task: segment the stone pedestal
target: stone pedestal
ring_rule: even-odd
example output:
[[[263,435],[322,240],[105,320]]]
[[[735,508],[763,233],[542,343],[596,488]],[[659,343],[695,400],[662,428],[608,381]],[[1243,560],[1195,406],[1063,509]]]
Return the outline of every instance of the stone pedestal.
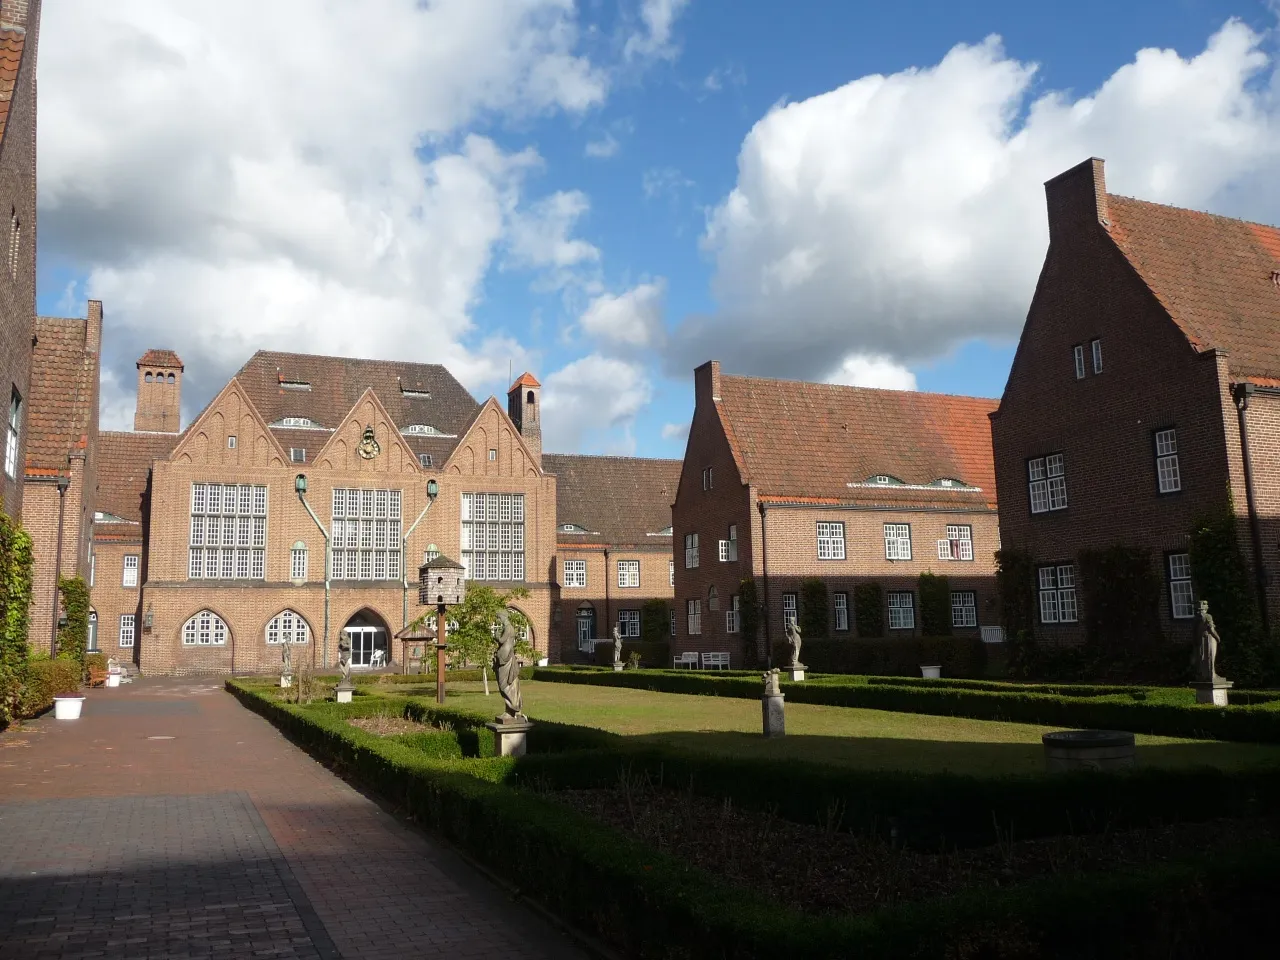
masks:
[[[1132,733],[1115,731],[1078,730],[1047,733],[1042,738],[1045,752],[1046,768],[1048,772],[1060,772],[1085,769],[1104,771],[1133,768],[1136,764],[1134,737]]]
[[[493,731],[495,740],[495,755],[500,756],[524,756],[527,751],[527,734],[532,725],[531,721],[524,717],[513,718],[504,715],[491,722],[487,723],[486,727]]]
[[[806,665],[797,663],[787,666],[784,671],[787,675],[789,680],[796,682],[803,682],[805,679],[805,673],[807,669]]]
[[[624,669],[624,663],[620,662],[613,662],[613,668],[614,672],[622,672]]]
[[[348,681],[340,681],[335,688],[335,695],[337,703],[351,703],[355,689],[354,685]]]
[[[292,675],[282,675],[280,678],[280,688],[288,688],[292,686]]]
[[[941,665],[919,665],[922,673],[922,678],[929,679],[936,679],[941,677]]]
[[[767,738],[781,737],[785,735],[785,715],[784,694],[764,694],[761,699],[762,707],[763,735]]]
[[[1220,678],[1212,681],[1194,682],[1192,686],[1196,692],[1196,703],[1201,704],[1211,704],[1217,706],[1228,706],[1228,692],[1234,683]]]

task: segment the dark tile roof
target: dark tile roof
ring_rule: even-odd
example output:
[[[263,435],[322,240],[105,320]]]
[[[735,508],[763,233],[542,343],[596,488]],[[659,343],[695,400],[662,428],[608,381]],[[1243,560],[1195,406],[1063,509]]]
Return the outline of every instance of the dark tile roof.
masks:
[[[437,465],[444,461],[480,410],[480,406],[443,365],[330,357],[301,354],[258,351],[235,375],[268,425],[292,417],[305,417],[328,430],[335,429],[367,389],[371,387],[401,429],[414,425],[432,426],[443,436],[406,437],[415,452],[432,454]],[[318,431],[275,427],[282,446],[302,446],[319,451],[321,444],[314,441],[329,435]],[[309,389],[296,389],[301,384],[309,385]],[[304,433],[308,441],[298,442]]]
[[[586,529],[588,534],[557,533],[559,543],[624,544],[658,547],[669,552],[670,536],[652,536],[672,526],[670,503],[675,499],[682,461],[674,460],[557,454],[543,454],[543,470],[557,476],[557,525],[572,523]]]
[[[1280,231],[1273,227],[1108,194],[1109,231],[1116,244],[1195,347],[1202,351],[1215,348],[1228,352],[1231,372],[1241,377],[1280,376],[1280,266]]]
[[[995,505],[996,494],[989,414],[999,403],[993,399],[723,375],[718,406],[740,469],[761,496],[785,500],[910,505]],[[958,480],[982,493],[927,486],[943,479]],[[903,487],[860,486],[880,474],[902,481]]]
[[[34,328],[36,343],[32,352],[31,385],[28,401],[26,467],[28,474],[67,469],[69,455],[73,449],[82,450],[86,447],[94,415],[94,391],[99,371],[99,355],[86,350],[88,323],[85,319],[36,317]]]
[[[168,457],[181,438],[180,434],[168,434],[102,431],[98,443],[98,494],[96,510],[127,520],[141,521],[141,499],[145,490],[149,471],[153,460]]]
[[[184,368],[183,363],[175,351],[164,349],[157,349],[153,348],[146,351],[136,364],[139,368],[148,366],[171,367]]]
[[[18,74],[22,60],[25,42],[25,30],[9,28],[0,29],[0,141],[2,143]]]

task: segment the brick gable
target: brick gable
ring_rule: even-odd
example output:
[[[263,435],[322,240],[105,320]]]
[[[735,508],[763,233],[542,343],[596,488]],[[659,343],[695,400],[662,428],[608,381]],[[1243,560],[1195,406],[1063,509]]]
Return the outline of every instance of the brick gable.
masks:
[[[360,474],[416,474],[420,470],[417,456],[400,435],[399,429],[373,389],[368,388],[337,426],[327,442],[315,456],[314,463],[322,468]],[[378,450],[376,455],[368,458],[361,456],[360,449],[366,429],[372,427]]]
[[[288,456],[277,441],[238,380],[233,378],[185,432],[169,459],[176,463],[280,467],[288,463]],[[231,437],[235,437],[235,447],[231,447]]]

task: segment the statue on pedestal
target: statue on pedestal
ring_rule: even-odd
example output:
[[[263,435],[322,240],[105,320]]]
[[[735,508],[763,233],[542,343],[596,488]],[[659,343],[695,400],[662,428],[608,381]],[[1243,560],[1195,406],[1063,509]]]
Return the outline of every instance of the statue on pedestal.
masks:
[[[800,666],[800,655],[802,643],[801,629],[794,618],[788,618],[785,628],[787,643],[791,651],[791,668],[797,670]]]
[[[613,642],[614,650],[613,663],[618,664],[622,662],[621,657],[623,641],[620,632],[619,628],[616,624],[613,628]]]
[[[781,693],[779,682],[779,670],[776,668],[766,671],[763,675],[764,691],[764,696],[779,696]]]
[[[288,677],[293,675],[292,665],[291,645],[286,641],[282,646],[282,676]]]
[[[351,677],[351,671],[350,652],[351,648],[349,640],[344,636],[339,642],[338,646],[339,656],[339,668],[341,675],[339,686],[349,686],[352,684]]]
[[[524,720],[519,672],[520,666],[515,653],[517,638],[516,628],[511,624],[509,614],[504,610],[498,615],[501,626],[501,633],[494,654],[493,664],[500,693],[505,703],[505,716],[498,717],[499,721]]]
[[[1208,610],[1208,601],[1200,600],[1195,615],[1195,629],[1196,643],[1193,652],[1194,660],[1195,681],[1205,683],[1220,683],[1225,681],[1216,671],[1216,659],[1221,637],[1218,633],[1213,619]]]

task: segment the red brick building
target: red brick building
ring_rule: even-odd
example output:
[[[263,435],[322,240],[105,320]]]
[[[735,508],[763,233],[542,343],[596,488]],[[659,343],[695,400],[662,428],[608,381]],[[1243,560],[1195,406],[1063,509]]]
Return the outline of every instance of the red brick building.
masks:
[[[663,639],[671,635],[671,604],[674,580],[671,509],[681,470],[681,461],[621,457],[545,454],[543,467],[557,479],[557,596],[552,628],[563,661],[589,658],[594,640],[610,640],[615,624],[626,641],[657,632],[653,626],[642,623],[648,600],[666,601],[660,624]]]
[[[1081,550],[1123,545],[1149,550],[1165,586],[1158,614],[1166,637],[1189,640],[1194,607],[1187,537],[1197,519],[1216,509],[1233,509],[1260,604],[1273,621],[1280,606],[1280,588],[1275,577],[1280,551],[1280,229],[1107,194],[1102,160],[1090,159],[1046,183],[1050,244],[1002,400],[992,419],[1003,544],[1029,553],[1034,561],[1038,639],[1074,642],[1085,637],[1076,559]]]
[[[35,327],[24,474],[23,524],[34,540],[34,563],[29,638],[33,648],[55,651],[57,614],[56,587],[59,577],[89,577],[98,456],[98,397],[102,324],[102,303],[89,300],[87,319],[37,317]],[[91,618],[89,648],[96,647],[97,623]]]
[[[0,477],[0,509],[15,519],[20,515],[25,482],[26,445],[35,300],[36,212],[36,66],[41,0],[0,0],[0,203],[9,208],[8,229],[3,268],[0,274],[0,384],[7,414],[3,473]]]
[[[879,611],[887,636],[920,635],[922,627],[916,587],[923,571],[947,576],[951,592],[954,633],[976,635],[983,626],[997,624],[993,557],[1000,544],[988,416],[995,400],[722,375],[714,360],[695,370],[695,409],[673,511],[676,620],[674,652],[728,652],[734,667],[741,663],[746,643],[781,642],[785,618],[798,616],[802,581],[816,576],[827,584],[829,637],[859,636],[854,594],[860,583],[880,584],[885,607]],[[768,603],[759,638],[743,637],[740,583],[754,577],[759,599]]]

